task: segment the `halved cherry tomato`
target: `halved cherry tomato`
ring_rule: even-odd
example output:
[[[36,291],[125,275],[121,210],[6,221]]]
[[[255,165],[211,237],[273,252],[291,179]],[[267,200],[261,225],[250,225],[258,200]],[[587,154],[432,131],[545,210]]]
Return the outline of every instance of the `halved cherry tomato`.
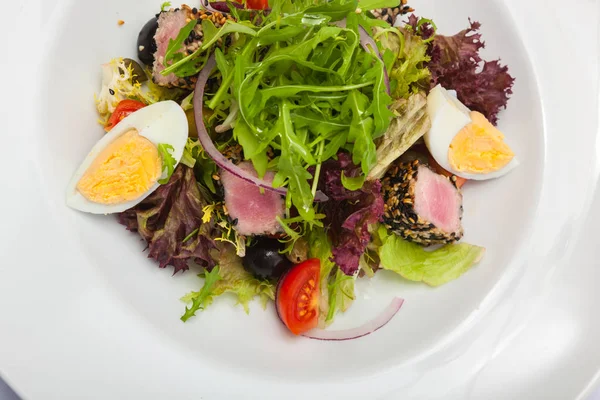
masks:
[[[115,110],[110,117],[105,127],[105,131],[109,131],[122,120],[129,115],[134,112],[146,106],[145,104],[139,101],[128,99],[119,102]]]
[[[282,321],[288,328],[293,333],[297,335],[315,328],[318,324],[320,291],[319,287],[320,271],[320,259],[310,259],[295,266],[285,275],[281,279],[278,286],[276,305],[279,316]]]
[[[439,174],[449,177],[453,176],[455,174],[453,174],[442,167],[436,162],[434,158],[430,154],[429,158],[429,162],[431,167]],[[459,189],[460,188],[467,182],[467,179],[456,176],[456,185]]]
[[[263,10],[268,8],[268,0],[246,0],[246,8],[256,10]]]

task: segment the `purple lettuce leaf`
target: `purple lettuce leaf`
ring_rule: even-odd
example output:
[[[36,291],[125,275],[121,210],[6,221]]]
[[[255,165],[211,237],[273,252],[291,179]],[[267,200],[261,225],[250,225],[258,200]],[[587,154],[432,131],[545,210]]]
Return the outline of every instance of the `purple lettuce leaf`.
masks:
[[[508,72],[508,67],[500,64],[500,60],[486,61],[480,57],[479,51],[485,47],[479,32],[481,26],[479,22],[469,20],[470,27],[452,36],[435,35],[433,41],[429,44],[428,54],[432,59],[427,65],[431,73],[431,87],[441,84],[444,88],[456,90],[459,100],[472,110],[480,112],[495,125],[497,124],[498,114],[501,109],[505,108],[512,93],[512,88],[515,80]],[[406,23],[425,39],[431,38],[435,33],[430,23],[421,23],[417,17],[412,15]]]
[[[369,225],[379,222],[383,214],[384,206],[380,181],[366,181],[361,189],[353,191],[346,189],[342,184],[342,171],[346,177],[357,177],[361,172],[360,167],[352,163],[351,158],[347,153],[338,153],[338,160],[331,159],[323,163],[321,171],[322,178],[318,187],[331,199],[324,204],[323,212],[326,216],[325,223],[333,243],[332,259],[346,275],[354,275],[359,268],[360,258],[365,251],[370,240]]]
[[[153,193],[136,206],[119,214],[119,222],[131,231],[138,232],[143,239],[148,243],[148,257],[157,260],[161,269],[169,265],[174,266],[174,272],[184,271],[188,269],[188,261],[192,260],[200,265],[211,268],[214,264],[214,260],[209,256],[209,251],[216,247],[211,234],[214,229],[213,223],[202,223],[203,208],[208,204],[200,194],[194,174],[192,169],[180,164],[174,171],[167,184],[159,186]]]

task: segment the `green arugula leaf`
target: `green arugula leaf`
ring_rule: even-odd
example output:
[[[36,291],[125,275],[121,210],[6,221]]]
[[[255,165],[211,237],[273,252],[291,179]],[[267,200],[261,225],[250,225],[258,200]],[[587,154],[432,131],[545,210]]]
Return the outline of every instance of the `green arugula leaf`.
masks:
[[[234,137],[239,144],[244,148],[244,155],[247,160],[251,160],[255,169],[259,177],[263,177],[267,169],[268,158],[266,153],[266,149],[268,145],[269,141],[260,141],[251,131],[247,123],[242,118],[236,122],[233,131]]]
[[[173,61],[174,57],[181,49],[183,43],[195,27],[198,22],[199,21],[195,19],[193,19],[183,27],[179,32],[175,40],[171,39],[169,42],[164,58],[164,62],[165,69],[170,65],[169,61]],[[171,72],[164,72],[163,70],[162,75],[167,75]]]
[[[177,162],[171,153],[175,150],[170,144],[166,144],[160,143],[157,147],[162,160],[162,168],[163,174],[166,169],[166,177],[157,181],[161,184],[167,184],[173,172]]]
[[[390,24],[385,21],[375,18],[370,17],[364,12],[359,13],[361,14],[356,14],[358,24],[364,28],[367,32],[371,32],[373,28],[390,28]],[[397,0],[395,4],[398,4]],[[372,10],[374,9],[369,9]]]
[[[216,45],[219,35],[223,35],[228,29],[239,28],[229,39],[229,46],[215,49],[215,57],[218,67],[215,77],[221,81],[215,93],[207,93],[207,105],[223,118],[227,118],[233,128],[233,137],[242,146],[244,157],[252,162],[261,176],[268,167],[277,170],[273,185],[287,187],[286,207],[295,206],[303,219],[311,224],[317,224],[313,201],[317,186],[309,184],[313,178],[309,170],[319,171],[318,165],[334,156],[342,149],[350,151],[353,159],[366,174],[376,161],[374,140],[388,129],[392,116],[388,108],[392,100],[386,93],[383,64],[376,56],[364,50],[360,43],[358,28],[362,17],[356,13],[357,0],[334,0],[326,2],[276,0],[271,2],[271,13],[255,20],[256,27],[247,26],[245,22],[230,23],[231,28],[216,29],[211,22],[203,22],[205,45]],[[335,26],[331,22],[348,16],[347,28]],[[350,186],[359,188],[359,181],[345,181]],[[247,14],[236,11],[241,19],[249,19]]]
[[[385,132],[390,123],[391,118],[394,116],[393,112],[388,109],[393,99],[387,94],[387,90],[385,84],[385,77],[384,73],[385,67],[384,62],[377,57],[373,57],[375,61],[375,66],[368,71],[364,76],[364,79],[375,80],[375,84],[373,94],[373,100],[367,111],[374,117],[375,127],[373,134],[373,138],[377,138]]]
[[[366,95],[356,90],[352,90],[343,105],[342,115],[351,115],[352,123],[349,132],[348,141],[354,142],[353,152],[352,153],[354,164],[360,164],[364,174],[368,174],[369,170],[376,162],[376,148],[372,136],[374,129],[374,121],[368,112],[369,100]]]
[[[161,4],[161,11],[167,11],[170,6],[171,8],[171,3],[170,1],[166,1]]]
[[[185,40],[194,29],[198,22],[198,19],[193,19],[179,31],[175,40],[170,40],[165,54],[163,63],[166,68],[160,73],[164,76],[174,73],[176,76],[183,77],[196,75],[202,69],[210,54],[210,48],[214,46],[220,38],[232,33],[237,33],[252,36],[256,36],[256,31],[254,27],[251,23],[246,21],[240,22],[235,22],[228,20],[221,28],[217,29],[212,21],[206,19],[202,20],[203,41],[203,45],[196,50],[191,54],[187,55],[181,51],[182,46]]]
[[[196,311],[203,309],[212,301],[212,296],[214,287],[217,282],[223,278],[219,275],[220,267],[216,265],[211,271],[204,274],[204,284],[199,292],[195,292],[190,296],[185,299],[193,302],[190,308],[186,307],[185,314],[180,318],[184,323],[190,318],[194,316]]]
[[[383,8],[393,8],[398,7],[400,3],[399,0],[358,0],[358,7],[363,11],[378,9]]]
[[[308,7],[305,11],[306,14],[319,14],[329,16],[333,21],[337,21],[342,19],[351,13],[355,12],[358,7],[358,0],[333,0],[326,2],[321,2],[322,4],[314,6]]]
[[[308,181],[312,177],[301,161],[303,159],[313,165],[317,163],[300,139],[296,136],[291,119],[290,110],[290,105],[287,101],[282,101],[279,108],[278,129],[281,139],[281,156],[278,165],[279,169],[278,173],[285,176],[288,182],[288,189],[291,196],[291,200],[298,210],[301,216],[307,221],[313,221],[315,212],[313,206],[314,196]]]
[[[302,26],[287,26],[280,29],[262,30],[258,32],[257,36],[259,39],[259,44],[262,46],[266,46],[281,41],[286,41],[291,39],[297,36],[302,33],[305,33],[305,28]]]
[[[206,50],[216,43],[218,39],[228,34],[236,32],[252,36],[256,36],[257,33],[252,24],[244,22],[234,22],[228,19],[226,22],[218,31],[212,22],[206,18],[202,23],[204,38],[204,43],[201,49]]]
[[[219,48],[216,48],[214,52],[217,69],[221,73],[222,81],[217,92],[211,100],[205,105],[209,108],[213,110],[220,105],[226,104],[231,107],[231,102],[227,98],[229,94],[230,88],[234,78],[234,71],[233,66]]]

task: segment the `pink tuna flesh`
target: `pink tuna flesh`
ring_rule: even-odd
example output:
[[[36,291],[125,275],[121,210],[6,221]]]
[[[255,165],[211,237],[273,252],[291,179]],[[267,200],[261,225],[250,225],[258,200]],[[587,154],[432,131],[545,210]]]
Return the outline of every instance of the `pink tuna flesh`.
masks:
[[[182,10],[165,12],[164,12],[159,15],[158,22],[158,28],[154,37],[157,47],[157,49],[154,55],[155,60],[153,66],[153,76],[155,83],[156,83],[162,86],[169,86],[178,81],[178,78],[172,73],[164,77],[160,72],[164,70],[164,59],[170,40],[176,38],[180,31],[186,24],[186,13]]]
[[[229,215],[232,220],[237,220],[235,227],[239,234],[248,235],[275,234],[281,230],[281,225],[277,222],[276,217],[283,217],[284,209],[284,199],[278,194],[272,191],[261,191],[259,187],[247,182],[225,170],[221,170],[221,180],[225,193],[225,202]],[[256,176],[258,175],[251,162],[242,162],[238,166],[242,169]],[[272,182],[275,174],[269,170],[265,175],[263,179],[268,182]]]
[[[433,224],[438,228],[449,233],[458,231],[461,226],[461,218],[462,196],[459,191],[446,177],[437,174],[425,166],[419,166],[415,188],[414,209],[419,216]]]

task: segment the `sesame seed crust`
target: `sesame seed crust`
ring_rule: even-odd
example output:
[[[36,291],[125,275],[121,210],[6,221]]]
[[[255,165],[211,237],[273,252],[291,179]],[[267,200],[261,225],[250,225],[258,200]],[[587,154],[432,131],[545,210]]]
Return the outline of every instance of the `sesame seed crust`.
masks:
[[[415,188],[418,176],[419,159],[406,163],[396,163],[388,170],[382,181],[383,196],[385,201],[383,220],[386,227],[406,240],[427,246],[437,244],[446,244],[455,242],[461,239],[463,235],[462,226],[457,232],[445,232],[417,214],[414,208],[415,194]],[[456,188],[455,179],[449,179]],[[462,219],[462,206],[461,204],[460,215]]]

